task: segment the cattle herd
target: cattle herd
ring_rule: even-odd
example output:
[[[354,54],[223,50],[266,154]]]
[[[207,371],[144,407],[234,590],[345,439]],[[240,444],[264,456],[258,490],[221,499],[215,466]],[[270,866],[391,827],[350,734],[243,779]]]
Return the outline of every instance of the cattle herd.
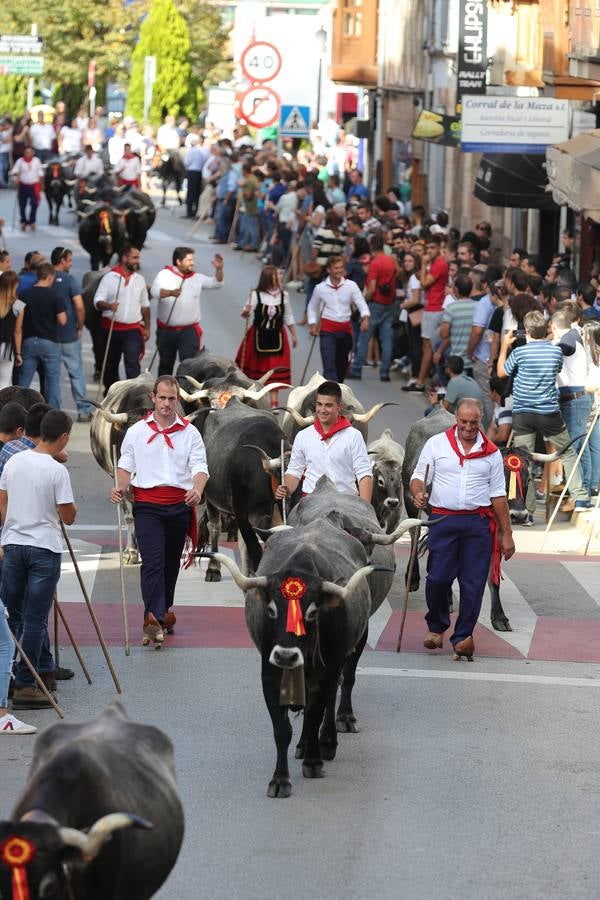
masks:
[[[196,556],[208,558],[206,581],[219,581],[224,565],[244,594],[247,629],[261,656],[262,690],[273,728],[277,762],[266,792],[270,798],[291,796],[288,750],[292,735],[290,711],[304,710],[302,731],[295,752],[306,778],[322,778],[324,761],[335,759],[339,733],[358,731],[351,697],[357,664],[367,639],[369,619],[390,592],[396,566],[394,544],[403,532],[431,524],[419,518],[408,491],[409,480],[426,439],[446,429],[455,419],[443,409],[415,422],[402,449],[389,428],[367,446],[373,460],[373,503],[338,491],[325,475],[310,496],[290,498],[286,525],[274,493],[281,476],[281,448],[287,453],[298,430],[313,424],[317,388],[323,379],[317,371],[307,384],[291,389],[284,409],[271,411],[269,393],[282,385],[250,381],[232,361],[204,350],[181,364],[176,373],[181,386],[181,413],[200,430],[205,444],[210,475],[205,494],[204,523]],[[154,896],[174,865],[183,839],[183,813],[175,781],[172,744],[158,729],[130,722],[119,705],[115,703],[90,724],[53,726],[38,741],[28,780],[8,822],[0,823],[0,897],[142,900]],[[113,448],[119,449],[126,430],[152,408],[150,393],[154,378],[148,373],[114,384],[92,418],[90,436],[92,453],[105,472],[113,474]],[[383,405],[365,410],[347,385],[342,385],[344,413],[367,438],[367,426]],[[242,566],[218,550],[223,518],[228,516],[241,536]],[[523,510],[531,457],[520,449],[522,493],[509,504],[518,518]],[[0,406],[16,398],[27,407],[40,398],[36,391],[12,387],[0,391]],[[497,591],[492,592],[492,625],[499,630],[511,630]],[[129,532],[126,562],[139,562],[130,508],[125,509]],[[153,820],[157,790],[160,794],[160,818]],[[414,566],[412,589],[418,585],[419,572]],[[401,520],[403,506],[410,517]]]

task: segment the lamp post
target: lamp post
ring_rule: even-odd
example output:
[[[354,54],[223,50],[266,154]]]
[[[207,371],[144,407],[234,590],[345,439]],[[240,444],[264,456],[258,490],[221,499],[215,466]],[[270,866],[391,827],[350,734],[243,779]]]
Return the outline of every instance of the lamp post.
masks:
[[[326,51],[327,43],[327,33],[324,27],[322,25],[315,34],[319,54],[318,73],[317,94],[316,117],[317,128],[319,123],[321,115],[322,74],[323,60]]]

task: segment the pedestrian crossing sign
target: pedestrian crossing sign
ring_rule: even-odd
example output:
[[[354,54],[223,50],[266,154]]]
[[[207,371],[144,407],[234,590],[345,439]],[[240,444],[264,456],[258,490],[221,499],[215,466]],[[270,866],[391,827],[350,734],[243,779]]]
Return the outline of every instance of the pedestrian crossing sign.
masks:
[[[282,105],[280,117],[280,133],[282,137],[291,137],[298,138],[309,137],[310,129],[310,106],[288,105],[290,106]]]

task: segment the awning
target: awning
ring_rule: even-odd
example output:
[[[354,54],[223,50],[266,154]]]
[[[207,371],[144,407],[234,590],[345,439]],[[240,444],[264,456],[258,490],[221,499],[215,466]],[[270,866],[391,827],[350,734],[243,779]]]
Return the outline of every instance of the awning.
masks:
[[[582,212],[588,218],[600,223],[600,129],[581,134],[568,141],[549,148],[546,153],[549,187],[556,202],[561,205],[567,205],[577,212]]]
[[[474,195],[483,202],[492,207],[529,208],[547,210],[556,209],[551,195],[546,191],[547,179],[545,167],[546,158],[539,154],[484,154],[481,159],[475,182]]]

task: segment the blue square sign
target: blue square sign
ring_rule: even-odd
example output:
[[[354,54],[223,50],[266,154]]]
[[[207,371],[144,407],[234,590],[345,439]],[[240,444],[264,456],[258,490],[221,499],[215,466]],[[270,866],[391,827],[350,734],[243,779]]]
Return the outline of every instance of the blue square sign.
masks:
[[[301,138],[309,137],[310,131],[310,107],[297,105],[281,105],[279,129],[281,137]]]

